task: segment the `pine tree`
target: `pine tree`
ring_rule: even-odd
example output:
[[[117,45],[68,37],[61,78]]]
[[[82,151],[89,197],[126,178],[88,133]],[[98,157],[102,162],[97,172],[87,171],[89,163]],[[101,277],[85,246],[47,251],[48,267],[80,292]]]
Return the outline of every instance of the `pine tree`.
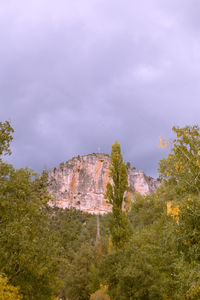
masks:
[[[120,145],[117,140],[114,145],[113,143],[111,154],[111,160],[110,171],[109,175],[112,180],[112,185],[110,182],[107,184],[105,197],[112,206],[112,212],[113,214],[110,225],[110,229],[112,240],[113,245],[116,249],[123,248],[128,239],[130,229],[129,228],[129,224],[128,219],[126,213],[122,211],[122,205],[125,200],[124,194],[128,189],[128,178],[127,169],[122,157]]]

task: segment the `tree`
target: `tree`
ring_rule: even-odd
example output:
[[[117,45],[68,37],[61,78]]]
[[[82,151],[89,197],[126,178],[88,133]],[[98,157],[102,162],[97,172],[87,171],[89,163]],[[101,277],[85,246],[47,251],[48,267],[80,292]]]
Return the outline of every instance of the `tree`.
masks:
[[[5,154],[11,154],[11,151],[9,147],[10,147],[10,143],[12,140],[13,139],[12,134],[14,131],[9,122],[7,121],[3,122],[5,123],[0,122],[0,155]]]
[[[162,199],[159,199],[159,194],[155,194],[137,197],[134,201],[130,217],[132,218],[133,233],[130,237],[127,247],[121,250],[111,252],[106,255],[103,261],[100,274],[104,285],[108,286],[108,293],[112,299],[142,299],[140,300],[148,299],[184,299],[183,297],[177,298],[170,297],[174,293],[176,285],[174,266],[176,255],[176,245],[174,242],[174,229],[170,224],[174,225],[173,218],[166,217],[166,209]],[[164,298],[164,295],[170,296],[169,298]]]
[[[199,194],[200,190],[200,128],[196,125],[192,127],[190,126],[183,127],[185,128],[173,127],[172,129],[177,136],[170,145],[171,146],[171,150],[167,158],[161,160],[159,164],[159,168],[160,178],[164,181],[166,186],[170,186],[170,190],[173,186],[175,188],[176,194],[182,195],[189,192]]]
[[[45,172],[41,177],[27,168],[15,170],[13,166],[4,162],[0,158],[0,254],[0,270],[6,277],[12,286],[19,286],[21,293],[25,299],[48,299],[57,292],[58,278],[58,259],[57,238],[50,230],[50,221],[48,211],[48,203],[50,199],[47,183],[47,175]],[[0,155],[11,154],[9,147],[12,137],[13,130],[8,121],[4,123],[0,123]],[[0,285],[5,283],[5,278],[0,278]]]
[[[199,245],[200,241],[200,232],[199,228],[200,222],[200,203],[199,199],[200,185],[200,127],[196,125],[194,126],[186,126],[182,128],[176,127],[171,128],[176,133],[176,137],[172,142],[167,144],[171,147],[170,152],[167,158],[160,161],[159,168],[160,178],[162,179],[163,183],[160,190],[163,192],[162,198],[167,201],[168,201],[167,206],[168,215],[173,219],[172,226],[173,230],[171,235],[174,237],[174,248],[173,250],[177,252],[177,256],[174,262],[175,269],[172,273],[175,277],[177,284],[175,295],[175,299],[199,299],[200,295],[200,270],[199,272],[200,257],[199,253],[200,249]],[[162,138],[160,145],[164,148],[166,144]]]
[[[85,243],[81,245],[80,250],[75,253],[73,253],[73,259],[68,265],[68,270],[66,275],[65,276],[66,284],[64,288],[63,294],[72,300],[89,300],[91,292],[90,290],[91,288],[91,268],[97,258],[97,256],[95,253],[95,248],[90,245]],[[92,274],[94,274],[93,271]]]
[[[124,244],[128,241],[129,231],[129,225],[128,219],[126,213],[122,211],[122,205],[125,200],[124,194],[128,189],[128,178],[127,169],[122,157],[120,145],[117,140],[114,145],[113,143],[111,154],[111,163],[109,169],[110,170],[109,175],[112,180],[112,185],[110,182],[107,184],[105,197],[112,206],[112,210],[113,216],[110,223],[110,229],[112,240],[113,245],[116,249],[124,247]]]
[[[35,174],[28,169],[23,169],[15,170],[12,166],[8,167],[4,169],[4,174],[0,174],[0,257],[0,270],[5,273],[10,283],[15,286],[19,286],[22,293],[26,299],[31,299],[34,295],[34,299],[46,299],[51,297],[57,289],[56,285],[58,281],[57,273],[58,269],[58,260],[57,239],[50,230],[47,204],[50,198],[47,190],[45,174],[41,176]]]

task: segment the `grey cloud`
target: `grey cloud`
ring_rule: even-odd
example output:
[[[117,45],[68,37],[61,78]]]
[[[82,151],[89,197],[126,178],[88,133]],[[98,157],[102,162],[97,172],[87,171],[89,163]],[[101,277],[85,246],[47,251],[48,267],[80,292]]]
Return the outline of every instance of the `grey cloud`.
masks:
[[[173,137],[171,128],[174,124],[182,126],[199,122],[200,103],[199,99],[200,61],[200,50],[198,10],[198,1],[175,0],[110,1],[88,0],[84,1],[50,0],[19,1],[10,0],[1,2],[0,10],[0,118],[10,120],[15,130],[13,146],[13,155],[9,160],[17,167],[29,166],[39,171],[45,167],[53,167],[75,155],[100,151],[109,153],[113,142],[118,139],[121,144],[125,160],[151,175],[156,176],[157,162],[167,153],[158,148],[159,136],[163,136],[169,139]]]

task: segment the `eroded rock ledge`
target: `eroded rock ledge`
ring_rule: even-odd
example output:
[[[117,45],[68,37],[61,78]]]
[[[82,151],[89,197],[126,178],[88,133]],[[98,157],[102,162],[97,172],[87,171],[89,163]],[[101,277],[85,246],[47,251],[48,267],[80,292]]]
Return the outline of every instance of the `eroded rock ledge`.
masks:
[[[58,168],[55,168],[49,171],[50,192],[55,199],[55,202],[50,204],[64,209],[73,207],[92,214],[103,214],[111,211],[111,206],[106,203],[106,199],[104,197],[106,186],[109,180],[109,171],[110,157],[107,155],[99,153],[101,154],[92,154],[75,157],[65,163],[61,163]],[[159,185],[159,181],[145,175],[143,171],[128,168],[128,177],[130,192],[132,195],[137,192],[143,195],[153,193]]]

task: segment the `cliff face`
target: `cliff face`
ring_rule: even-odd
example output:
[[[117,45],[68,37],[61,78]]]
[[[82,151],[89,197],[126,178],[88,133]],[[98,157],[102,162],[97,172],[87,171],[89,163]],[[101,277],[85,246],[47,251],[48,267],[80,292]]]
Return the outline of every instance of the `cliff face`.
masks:
[[[70,208],[74,207],[88,213],[103,214],[111,211],[111,207],[104,198],[107,183],[110,181],[109,176],[109,171],[110,157],[104,154],[91,154],[89,155],[76,157],[62,164],[58,167],[49,171],[50,193],[55,197],[55,203],[50,204],[63,208]],[[158,181],[145,175],[142,171],[135,170],[128,168],[128,180],[131,194],[137,192],[144,195],[144,194],[153,193],[159,184]]]

